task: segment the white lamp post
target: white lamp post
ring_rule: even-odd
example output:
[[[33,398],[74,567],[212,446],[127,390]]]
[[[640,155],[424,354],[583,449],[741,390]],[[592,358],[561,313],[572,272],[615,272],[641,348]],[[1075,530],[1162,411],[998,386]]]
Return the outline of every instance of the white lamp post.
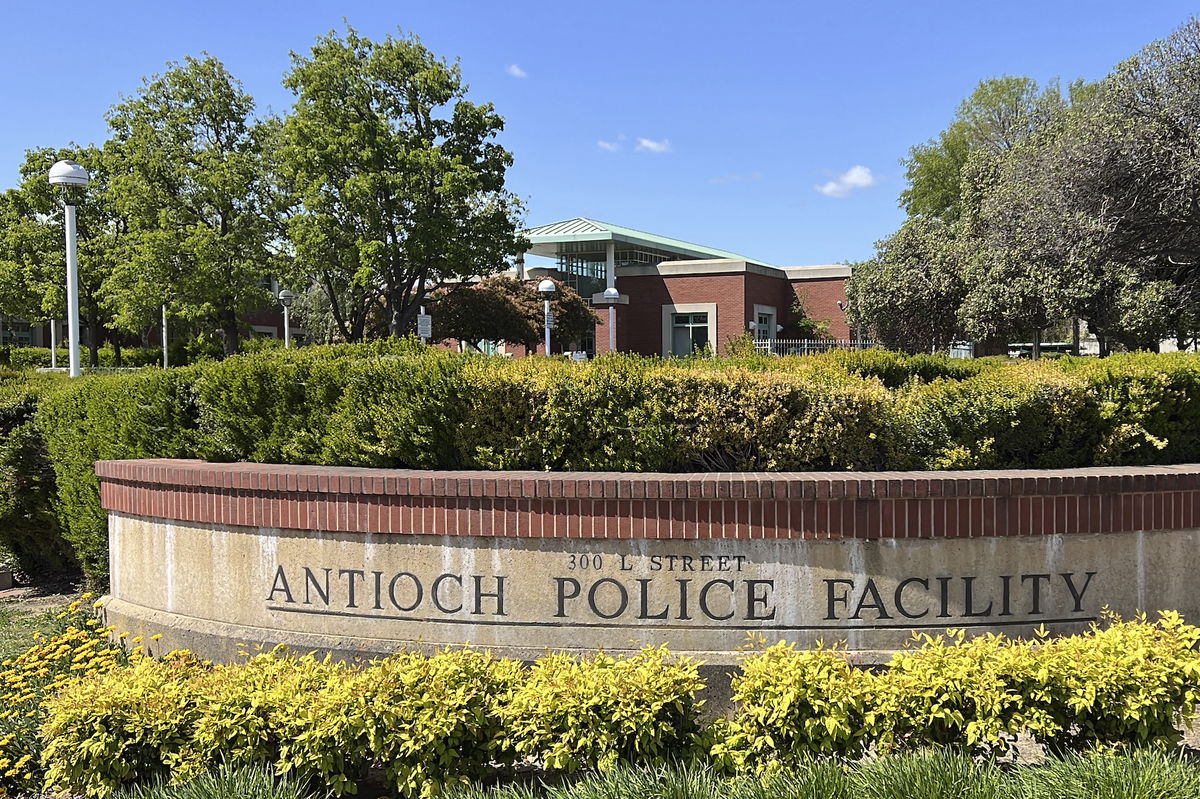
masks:
[[[551,299],[556,292],[556,285],[551,279],[544,279],[539,282],[537,289],[544,296],[544,322],[545,354],[549,357],[551,348],[550,339],[550,332],[554,322],[551,307]]]
[[[604,299],[609,305],[608,336],[609,334],[609,352],[612,353],[616,351],[616,305],[620,297],[619,291],[614,287],[608,287],[603,293]]]
[[[285,349],[290,347],[291,336],[290,329],[290,308],[294,303],[297,295],[289,290],[285,289],[278,292],[278,299],[283,307],[284,321],[284,343]]]
[[[80,374],[78,272],[77,263],[76,228],[76,210],[69,191],[70,187],[79,187],[84,188],[90,183],[90,177],[87,171],[82,165],[70,160],[61,160],[52,165],[49,174],[49,184],[63,188],[63,203],[65,219],[68,329],[69,339],[69,375],[77,378]]]

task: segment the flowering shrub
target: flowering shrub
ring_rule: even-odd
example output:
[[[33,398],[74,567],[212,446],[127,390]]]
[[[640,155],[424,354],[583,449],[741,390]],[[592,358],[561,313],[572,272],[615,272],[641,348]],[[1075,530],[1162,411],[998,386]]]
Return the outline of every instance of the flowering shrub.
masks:
[[[141,641],[130,653],[110,639],[115,629],[101,626],[88,603],[94,595],[86,594],[57,616],[57,630],[48,634],[34,633],[34,646],[23,653],[0,663],[0,796],[37,794],[43,786],[44,773],[40,758],[42,747],[38,732],[46,716],[44,700],[77,677],[108,672],[145,658]]]

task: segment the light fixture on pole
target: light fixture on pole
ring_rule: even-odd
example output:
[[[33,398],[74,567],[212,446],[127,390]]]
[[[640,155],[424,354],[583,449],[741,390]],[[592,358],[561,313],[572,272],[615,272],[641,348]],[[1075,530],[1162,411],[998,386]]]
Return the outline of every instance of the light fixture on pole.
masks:
[[[549,357],[551,348],[550,339],[550,332],[554,325],[554,320],[551,308],[551,299],[557,290],[555,283],[549,279],[544,279],[539,282],[537,289],[544,296],[544,328],[545,354]]]
[[[80,374],[80,347],[78,279],[76,234],[76,209],[70,193],[72,187],[86,188],[90,182],[90,176],[83,166],[71,160],[61,160],[52,165],[49,172],[49,182],[52,186],[61,187],[65,219],[67,303],[69,351],[69,375],[77,378]]]
[[[285,289],[279,292],[277,296],[279,301],[283,307],[284,321],[284,344],[285,348],[290,348],[291,337],[290,324],[290,308],[294,303],[297,295],[289,290]]]
[[[616,305],[620,297],[619,291],[614,287],[608,287],[603,293],[604,299],[609,305],[608,335],[609,337],[609,353],[616,352]]]

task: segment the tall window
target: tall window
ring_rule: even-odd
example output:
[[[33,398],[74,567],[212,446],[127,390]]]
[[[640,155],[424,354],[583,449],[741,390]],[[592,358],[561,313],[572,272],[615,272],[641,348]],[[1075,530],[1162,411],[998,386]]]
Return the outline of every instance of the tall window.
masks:
[[[672,315],[672,354],[679,356],[685,356],[706,347],[709,343],[708,332],[708,313],[677,313]]]

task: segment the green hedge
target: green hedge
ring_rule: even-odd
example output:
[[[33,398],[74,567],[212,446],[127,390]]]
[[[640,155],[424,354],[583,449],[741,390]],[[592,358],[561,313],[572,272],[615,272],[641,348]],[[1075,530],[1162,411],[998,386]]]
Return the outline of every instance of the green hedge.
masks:
[[[40,763],[48,788],[99,797],[127,782],[191,777],[223,763],[267,767],[343,794],[354,793],[373,768],[383,770],[390,787],[404,797],[433,797],[453,786],[502,777],[518,761],[554,776],[580,772],[622,774],[625,768],[693,760],[730,774],[760,775],[767,785],[782,770],[801,770],[820,756],[854,761],[869,753],[926,752],[922,757],[862,763],[871,785],[904,784],[936,750],[957,781],[996,769],[971,758],[1004,754],[1022,733],[1065,755],[1097,747],[1172,750],[1200,704],[1200,631],[1168,613],[1157,623],[1118,621],[1076,636],[1028,642],[996,636],[923,638],[880,671],[854,667],[836,650],[799,651],[785,643],[743,656],[742,673],[733,677],[733,717],[702,724],[698,663],[652,647],[630,656],[548,654],[529,666],[471,649],[448,649],[432,655],[406,652],[361,665],[270,653],[233,665],[214,665],[181,655],[106,664],[46,697],[42,707]]]
[[[86,377],[75,382],[0,369],[0,385],[13,399],[0,426],[0,462],[41,497],[23,510],[0,500],[0,543],[17,551],[26,535],[4,521],[40,517],[47,507],[90,577],[104,580],[107,535],[92,463],[100,458],[197,457],[211,460],[422,468],[661,471],[752,471],[1066,467],[1200,461],[1200,355],[1136,355],[1014,364],[868,351],[790,358],[683,359],[676,362],[617,355],[578,365],[561,359],[502,359],[430,350],[408,340],[369,344],[272,350],[182,368]]]
[[[19,370],[46,368],[51,367],[51,355],[49,347],[15,347],[6,345],[0,348],[0,364]],[[161,364],[161,348],[122,347],[121,352],[121,366],[134,368]],[[115,350],[108,344],[98,349],[99,367],[108,368],[117,366]],[[67,348],[60,348],[57,353],[57,363],[60,368],[65,368],[68,362],[69,354]],[[81,363],[86,366],[90,363],[90,353],[85,347],[81,352]]]

